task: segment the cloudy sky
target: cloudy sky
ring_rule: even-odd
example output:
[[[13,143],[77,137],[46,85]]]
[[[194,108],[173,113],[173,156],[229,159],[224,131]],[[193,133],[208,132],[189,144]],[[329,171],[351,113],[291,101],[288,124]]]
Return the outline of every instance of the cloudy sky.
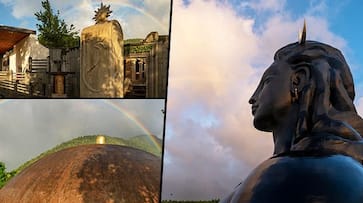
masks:
[[[102,0],[103,3],[111,6],[110,8],[113,12],[109,18],[118,20],[122,27],[125,39],[134,38],[145,38],[150,32],[155,31],[159,32],[159,34],[168,34],[170,21],[170,0]],[[41,0],[0,0],[0,24],[10,26],[21,27],[36,30],[36,25],[38,22],[33,14],[41,9]],[[95,13],[93,12],[100,6],[101,0],[49,0],[54,11],[59,10],[61,18],[65,20],[69,25],[74,24],[77,30],[82,30],[83,28],[94,24],[93,18]]]
[[[263,0],[174,0],[173,5],[169,82],[165,144],[163,184],[162,199],[203,200],[222,198],[231,192],[235,186],[243,180],[254,167],[271,156],[273,147],[272,134],[259,132],[253,128],[251,110],[248,100],[256,87],[262,73],[272,62],[275,51],[286,44],[296,42],[305,17],[307,24],[307,39],[328,43],[342,51],[353,72],[357,94],[355,102],[360,115],[363,115],[363,52],[362,10],[363,3],[359,1],[345,0],[309,0],[303,1]]]
[[[81,136],[88,135],[103,134],[115,137],[125,138],[140,135],[144,135],[149,132],[162,139],[163,132],[164,115],[161,111],[164,107],[164,100],[120,100],[116,99],[110,100],[88,100],[84,99],[74,100],[0,100],[0,161],[5,162],[8,170],[16,168],[26,161],[55,146],[65,141]]]

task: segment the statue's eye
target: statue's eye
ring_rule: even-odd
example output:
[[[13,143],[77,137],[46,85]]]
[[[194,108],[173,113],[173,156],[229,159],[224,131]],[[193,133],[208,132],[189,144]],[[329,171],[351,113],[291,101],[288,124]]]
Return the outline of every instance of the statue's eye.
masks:
[[[263,85],[265,85],[269,83],[271,81],[272,77],[266,77],[263,81]]]

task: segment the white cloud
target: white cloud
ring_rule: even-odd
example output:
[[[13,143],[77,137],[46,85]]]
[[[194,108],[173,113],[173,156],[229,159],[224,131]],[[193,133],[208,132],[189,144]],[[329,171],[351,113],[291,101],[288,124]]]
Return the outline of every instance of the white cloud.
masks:
[[[167,25],[169,24],[170,16],[170,1],[168,0],[146,0],[144,1],[145,9],[151,14],[149,15],[155,16],[156,19],[160,19],[158,20],[165,25]]]
[[[360,98],[359,98],[355,101],[357,101],[356,109],[359,115],[362,116],[363,116],[363,97],[362,97]]]
[[[273,61],[273,55],[278,48],[297,41],[298,31],[302,27],[303,19],[292,19],[288,13],[279,12],[283,7],[284,1],[280,1],[282,8],[265,8],[274,12],[267,21],[258,26],[254,33],[255,20],[235,13],[233,6],[217,1],[193,1],[186,5],[179,1],[174,1],[170,59],[167,124],[167,131],[165,139],[165,160],[163,175],[163,199],[205,199],[220,198],[232,191],[234,186],[241,182],[255,166],[271,156],[273,146],[271,133],[261,133],[252,127],[251,108],[247,101],[256,87],[262,71]],[[317,40],[329,43],[338,48],[345,49],[345,41],[331,32],[325,19],[314,16],[305,15],[308,22],[308,39]]]
[[[69,24],[73,24],[78,31],[81,32],[83,28],[87,27],[94,24],[94,19],[93,21],[95,7],[93,5],[91,0],[84,0],[77,2],[77,6],[76,4],[72,9],[66,10],[64,11],[62,15],[64,16],[65,21]]]

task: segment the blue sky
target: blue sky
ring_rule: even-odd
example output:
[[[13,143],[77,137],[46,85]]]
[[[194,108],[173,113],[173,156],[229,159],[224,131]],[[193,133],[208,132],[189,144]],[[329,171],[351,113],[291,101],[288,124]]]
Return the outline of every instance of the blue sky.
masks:
[[[363,95],[362,90],[363,92],[363,50],[363,42],[362,38],[363,34],[363,27],[361,25],[363,2],[355,0],[329,0],[331,1],[323,0],[308,0],[306,1],[286,1],[282,12],[290,14],[290,18],[294,19],[298,19],[307,14],[311,14],[315,16],[318,16],[327,20],[330,31],[336,35],[342,38],[346,41],[346,47],[342,51],[351,67],[356,84],[360,91],[357,92],[358,95]],[[257,12],[249,8],[241,8],[241,2],[247,2],[243,1],[230,0],[229,2],[236,7],[236,12],[242,15],[246,13],[255,20],[254,28],[257,29],[261,28],[266,20],[275,12]],[[307,26],[309,27],[309,23],[315,23],[313,22],[308,22]],[[308,34],[309,36],[309,29]]]
[[[113,12],[110,17],[110,19],[117,19],[121,24],[126,38],[130,38],[139,37],[144,38],[149,33],[156,30],[160,34],[168,34],[169,28],[170,0],[160,0],[152,1],[148,0],[144,1],[140,0],[103,0],[104,4],[111,5],[111,9]],[[27,28],[36,30],[36,25],[38,22],[33,14],[41,9],[41,0],[0,0],[0,24],[11,26]],[[68,24],[74,24],[79,31],[85,27],[93,24],[94,11],[99,7],[101,1],[97,0],[79,0],[75,1],[69,0],[64,0],[60,1],[50,0],[52,8],[55,11],[59,10],[61,18],[65,20]]]
[[[166,126],[162,199],[205,200],[224,197],[252,171],[257,165],[271,156],[273,149],[273,142],[271,133],[260,132],[254,128],[252,123],[251,106],[247,103],[264,71],[273,61],[273,56],[276,50],[290,43],[298,42],[298,31],[302,29],[304,18],[307,22],[307,39],[326,43],[341,50],[351,69],[355,81],[356,97],[355,103],[358,113],[363,115],[363,43],[359,37],[363,36],[363,32],[360,26],[362,17],[361,10],[363,2],[350,0],[310,0],[302,1],[268,0],[174,0],[173,7],[170,60]]]
[[[320,3],[321,2],[324,12],[316,12],[316,14],[326,18],[329,23],[329,27],[332,32],[346,40],[347,44],[347,52],[343,53],[347,59],[353,70],[353,76],[360,90],[359,95],[363,95],[362,93],[363,73],[363,42],[362,38],[363,34],[363,27],[359,25],[361,25],[362,14],[362,10],[363,2],[355,0],[348,0],[338,1],[340,0],[322,1],[310,0],[309,3],[312,4]],[[305,13],[309,9],[304,8],[304,1],[289,1],[287,7],[290,8],[292,13],[295,13],[296,16],[300,16]]]

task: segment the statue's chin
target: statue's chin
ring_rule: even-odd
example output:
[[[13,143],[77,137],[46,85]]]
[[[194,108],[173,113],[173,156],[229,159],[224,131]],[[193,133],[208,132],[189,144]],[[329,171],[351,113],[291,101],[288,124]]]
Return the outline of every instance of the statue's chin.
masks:
[[[272,132],[272,124],[270,118],[269,120],[267,119],[259,119],[255,117],[253,123],[255,128],[261,131],[270,132]]]

